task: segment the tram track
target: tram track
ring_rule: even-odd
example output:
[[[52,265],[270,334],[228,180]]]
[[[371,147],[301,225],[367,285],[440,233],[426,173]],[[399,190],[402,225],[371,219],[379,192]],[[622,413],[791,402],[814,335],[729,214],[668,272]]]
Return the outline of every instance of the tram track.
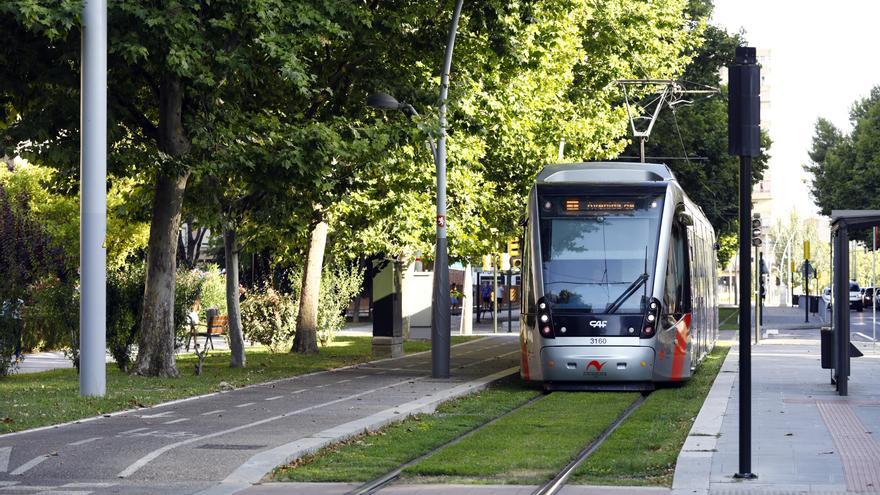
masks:
[[[395,482],[406,468],[415,465],[442,450],[452,446],[464,440],[501,420],[506,417],[517,412],[530,405],[547,397],[550,392],[539,394],[520,405],[446,442],[382,475],[346,493],[346,495],[371,495],[388,486]]]
[[[560,492],[567,482],[572,473],[586,461],[630,415],[638,409],[645,401],[651,392],[639,396],[632,404],[631,404],[597,437],[575,456],[575,458],[571,461],[549,481],[535,490],[531,495],[554,495]]]

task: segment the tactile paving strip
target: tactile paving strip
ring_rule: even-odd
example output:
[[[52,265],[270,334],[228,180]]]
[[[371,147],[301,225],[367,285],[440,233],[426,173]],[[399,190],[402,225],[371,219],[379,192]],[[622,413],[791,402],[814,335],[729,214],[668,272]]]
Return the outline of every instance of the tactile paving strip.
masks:
[[[848,404],[837,402],[817,401],[817,406],[823,420],[830,432],[841,458],[848,490],[855,492],[880,492],[880,446],[871,435]]]

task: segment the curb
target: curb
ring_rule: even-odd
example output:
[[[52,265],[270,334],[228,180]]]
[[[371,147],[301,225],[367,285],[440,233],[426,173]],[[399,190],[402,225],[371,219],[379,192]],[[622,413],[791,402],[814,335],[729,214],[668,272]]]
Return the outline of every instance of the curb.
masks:
[[[239,390],[270,385],[282,382],[297,380],[324,373],[332,373],[361,366],[384,362],[403,357],[417,356],[432,352],[427,350],[401,356],[396,358],[392,357],[357,363],[341,367],[314,371],[309,373],[252,384],[236,388],[232,390],[214,392],[183,398],[161,403],[146,407],[128,409],[69,421],[61,423],[12,432],[0,434],[0,440],[19,435],[73,425],[145,410],[165,407],[191,401],[210,397]],[[484,340],[491,336],[485,336],[450,346],[452,348],[472,344]]]
[[[422,413],[432,413],[440,403],[486,388],[490,383],[518,372],[519,367],[515,366],[454,387],[450,389],[381,411],[372,415],[340,425],[331,428],[257,454],[237,468],[217,485],[197,493],[196,495],[231,495],[242,491],[257,483],[276,466],[287,463],[301,457],[315,452],[325,446],[350,438],[366,431],[374,431],[388,424],[399,421],[411,415]]]
[[[739,355],[731,349],[726,358],[692,427],[677,459],[672,488],[675,493],[708,494],[710,486],[712,459],[731,396],[731,392],[738,373],[738,366],[735,356]]]

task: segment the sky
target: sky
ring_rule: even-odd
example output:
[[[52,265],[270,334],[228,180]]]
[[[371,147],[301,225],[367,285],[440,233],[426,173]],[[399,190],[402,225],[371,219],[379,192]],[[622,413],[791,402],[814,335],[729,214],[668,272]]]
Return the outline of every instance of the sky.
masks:
[[[711,22],[733,32],[743,30],[750,47],[771,49],[769,66],[770,102],[769,129],[773,144],[771,150],[770,177],[778,211],[788,211],[793,204],[800,211],[817,212],[816,208],[808,194],[807,175],[801,167],[806,162],[815,123],[819,116],[829,119],[839,128],[848,132],[852,129],[847,115],[853,102],[867,96],[873,86],[880,85],[880,0],[715,0],[715,9]]]

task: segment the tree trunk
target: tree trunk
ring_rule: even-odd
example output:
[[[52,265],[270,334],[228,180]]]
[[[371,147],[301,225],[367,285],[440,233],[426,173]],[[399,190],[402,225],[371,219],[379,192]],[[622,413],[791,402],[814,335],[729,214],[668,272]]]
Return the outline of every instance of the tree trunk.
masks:
[[[176,254],[182,202],[190,171],[163,171],[157,177],[147,254],[147,266],[140,335],[138,341],[138,355],[132,370],[134,374],[149,376],[176,377],[178,373],[175,363],[174,351],[175,337],[174,310],[176,275]],[[158,150],[176,159],[187,154],[191,146],[183,128],[182,118],[183,98],[183,85],[175,76],[169,75],[162,80],[160,89]]]
[[[296,333],[293,345],[292,352],[305,353],[318,353],[317,343],[318,309],[321,275],[325,248],[328,231],[328,226],[320,215],[313,225],[310,234],[310,241],[306,261],[305,271],[302,282],[299,311],[296,324]]]
[[[175,339],[174,310],[176,275],[176,253],[181,207],[184,192],[189,173],[177,176],[160,175],[157,182],[148,246],[145,288],[141,327],[138,342],[138,355],[132,373],[145,376],[176,377],[178,373],[175,363],[174,349]]]
[[[224,232],[224,237],[226,268],[226,293],[228,317],[228,330],[231,351],[230,368],[245,368],[246,360],[241,319],[239,291],[239,252],[237,243],[236,230],[228,227]]]

